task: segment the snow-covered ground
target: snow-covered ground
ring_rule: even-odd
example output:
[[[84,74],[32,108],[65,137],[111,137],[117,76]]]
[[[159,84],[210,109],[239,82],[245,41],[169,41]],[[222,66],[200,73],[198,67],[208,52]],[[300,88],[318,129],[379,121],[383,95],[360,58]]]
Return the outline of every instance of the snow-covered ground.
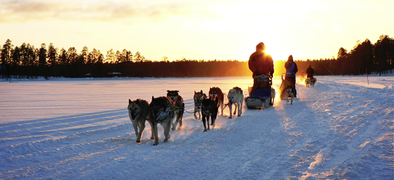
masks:
[[[193,92],[201,90],[207,92],[213,86],[220,87],[226,94],[231,87],[240,86],[246,95],[247,87],[252,84],[251,78],[181,78],[99,79],[68,79],[0,81],[0,179],[321,179],[393,179],[394,173],[394,88],[394,76],[370,77],[368,86],[366,77],[328,76],[318,76],[316,86],[308,89],[298,80],[297,89],[299,98],[291,105],[277,98],[273,107],[265,110],[248,110],[244,108],[242,117],[227,118],[229,109],[225,108],[225,116],[219,116],[214,129],[203,133],[203,123],[193,117]],[[137,144],[133,128],[127,114],[128,99],[142,98],[150,102],[153,96],[162,96],[172,89],[178,89],[186,102],[186,112],[184,116],[184,129],[172,131],[169,142],[163,142],[163,131],[160,125],[160,145],[154,146],[150,137],[150,127],[148,123],[141,144]],[[277,89],[280,83],[280,78],[274,78],[274,85]]]

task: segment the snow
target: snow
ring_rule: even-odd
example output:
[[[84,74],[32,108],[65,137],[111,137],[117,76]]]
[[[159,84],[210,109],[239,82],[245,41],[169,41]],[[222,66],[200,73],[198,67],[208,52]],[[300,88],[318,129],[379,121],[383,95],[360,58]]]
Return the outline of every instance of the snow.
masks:
[[[250,77],[234,78],[149,78],[83,79],[17,80],[0,82],[0,179],[393,179],[394,173],[394,105],[394,76],[370,76],[368,85],[366,77],[356,76],[317,76],[317,83],[315,87],[307,88],[298,79],[297,84],[298,97],[292,105],[278,99],[278,95],[272,108],[264,110],[246,110],[244,106],[242,116],[229,119],[228,107],[224,111],[225,116],[218,116],[214,130],[203,132],[203,123],[193,117],[193,91],[208,91],[209,87],[218,86],[227,94],[228,90],[235,86],[241,87],[247,97],[247,88],[253,83]],[[127,111],[128,99],[142,98],[150,102],[152,97],[163,96],[167,90],[179,90],[186,104],[183,129],[172,131],[169,142],[164,142],[163,128],[159,125],[160,145],[154,146],[150,137],[150,125],[146,123],[141,145],[135,142],[136,138]],[[274,79],[274,87],[278,88],[280,84],[280,77]]]

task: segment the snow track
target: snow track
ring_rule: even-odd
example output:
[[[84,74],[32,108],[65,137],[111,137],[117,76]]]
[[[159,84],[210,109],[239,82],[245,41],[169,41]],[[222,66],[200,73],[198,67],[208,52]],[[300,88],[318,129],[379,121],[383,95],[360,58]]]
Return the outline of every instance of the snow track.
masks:
[[[214,129],[204,132],[202,121],[193,119],[193,90],[206,90],[215,85],[221,87],[224,92],[235,86],[241,86],[246,93],[248,82],[244,83],[246,78],[236,79],[226,78],[213,80],[201,78],[177,79],[177,83],[183,84],[182,87],[162,87],[158,89],[165,95],[165,89],[179,89],[186,104],[183,130],[170,131],[171,137],[169,142],[163,143],[163,128],[159,125],[160,145],[152,146],[150,124],[146,125],[141,144],[137,144],[133,128],[128,116],[126,107],[129,94],[135,93],[149,101],[152,94],[157,96],[160,92],[148,91],[142,94],[140,88],[133,89],[140,80],[92,81],[65,81],[42,82],[47,88],[52,82],[53,89],[43,90],[40,82],[25,82],[10,84],[2,83],[0,94],[2,98],[19,88],[29,86],[31,92],[14,91],[20,94],[11,94],[15,99],[6,98],[0,101],[0,119],[0,179],[319,179],[392,179],[394,167],[393,141],[394,105],[394,77],[370,77],[371,84],[359,83],[365,79],[358,77],[325,77],[319,77],[315,87],[309,88],[297,83],[298,97],[291,106],[277,98],[273,107],[265,110],[244,110],[242,117],[227,118],[228,108],[224,111],[226,116],[219,116]],[[42,107],[52,106],[52,111],[42,111],[48,114],[44,118],[40,115],[28,117],[28,114],[39,114],[30,111],[38,106],[33,104],[21,105],[24,99],[29,102],[43,96],[43,91],[52,96],[37,104]],[[98,96],[88,96],[79,89],[82,82],[91,89],[98,89]],[[68,104],[72,102],[71,97],[81,101],[93,102],[92,106]],[[78,94],[58,93],[59,86],[69,88]],[[174,79],[161,79],[162,84],[170,84]],[[66,112],[59,112],[60,108],[74,106]],[[145,86],[150,81],[159,81],[156,79],[145,79]],[[110,91],[113,86],[117,86],[119,91]],[[108,102],[111,97],[118,103]],[[279,84],[279,79],[274,80],[274,84]]]

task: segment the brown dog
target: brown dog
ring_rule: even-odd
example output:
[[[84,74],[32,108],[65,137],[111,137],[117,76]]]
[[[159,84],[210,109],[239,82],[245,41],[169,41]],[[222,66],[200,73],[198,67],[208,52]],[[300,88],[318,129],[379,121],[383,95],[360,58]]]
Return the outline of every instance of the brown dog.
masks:
[[[209,91],[209,98],[214,101],[217,99],[218,101],[217,107],[222,107],[220,108],[221,110],[221,116],[223,116],[223,111],[224,99],[224,95],[219,87],[211,87]]]
[[[178,90],[167,90],[167,97],[171,99],[173,101],[174,105],[174,110],[176,118],[175,122],[172,123],[172,131],[175,131],[178,123],[179,123],[179,130],[181,130],[183,124],[182,123],[184,111],[184,103],[183,98],[179,95]]]

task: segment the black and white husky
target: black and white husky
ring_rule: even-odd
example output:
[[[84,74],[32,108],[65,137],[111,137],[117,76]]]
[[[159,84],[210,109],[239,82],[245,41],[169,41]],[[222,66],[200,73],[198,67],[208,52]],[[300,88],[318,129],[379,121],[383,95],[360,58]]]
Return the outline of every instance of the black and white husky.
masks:
[[[137,143],[141,143],[141,137],[142,137],[145,126],[145,119],[146,121],[147,119],[151,126],[152,131],[151,138],[152,139],[154,138],[152,125],[150,121],[149,120],[150,109],[149,105],[147,101],[141,99],[137,99],[132,101],[129,98],[128,110],[128,114],[134,128],[136,137],[137,137],[136,141]]]
[[[289,85],[284,91],[284,93],[283,91],[284,95],[282,95],[286,100],[286,102],[292,104],[294,99],[294,95],[293,90]]]
[[[172,123],[172,129],[173,131],[176,129],[178,122],[179,124],[179,131],[182,127],[182,122],[184,111],[184,103],[183,98],[179,95],[178,90],[167,90],[167,97],[169,98],[173,101],[174,105],[174,110],[176,118],[175,122]]]
[[[155,142],[153,145],[158,145],[159,143],[158,133],[158,129],[157,125],[160,124],[162,125],[164,129],[164,133],[165,137],[164,142],[168,141],[170,137],[170,132],[171,124],[175,116],[175,114],[173,104],[171,99],[167,97],[161,96],[163,97],[154,98],[152,95],[152,100],[150,104],[150,108],[151,112],[150,114],[150,118],[149,118],[152,123],[152,126]]]
[[[229,118],[232,118],[232,105],[234,104],[235,107],[233,115],[234,114],[235,116],[238,109],[238,116],[241,116],[242,112],[242,108],[244,99],[244,95],[242,89],[238,87],[233,87],[235,88],[230,89],[228,93],[228,97],[230,113]]]
[[[209,121],[210,116],[211,118],[211,122],[212,128],[214,127],[216,118],[217,118],[218,108],[218,106],[217,105],[219,100],[217,98],[214,100],[210,98],[208,99],[204,98],[202,102],[202,119],[204,127],[204,132],[208,130],[210,130]]]
[[[194,91],[194,97],[193,95],[194,103],[194,115],[195,119],[199,119],[201,118],[201,112],[202,104],[202,100],[205,98],[207,98],[206,94],[204,94],[202,90],[199,92]],[[197,115],[198,113],[198,118],[197,117],[196,113]]]

